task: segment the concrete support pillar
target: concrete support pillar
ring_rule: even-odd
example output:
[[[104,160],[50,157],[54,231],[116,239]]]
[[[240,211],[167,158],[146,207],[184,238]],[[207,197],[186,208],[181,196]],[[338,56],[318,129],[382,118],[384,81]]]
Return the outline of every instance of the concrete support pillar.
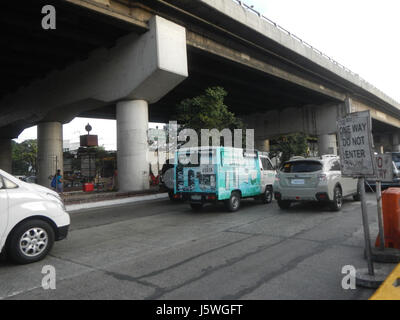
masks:
[[[37,127],[38,153],[37,161],[38,171],[38,184],[46,187],[50,187],[51,181],[51,177],[55,174],[58,169],[60,169],[63,175],[63,139],[62,124],[59,122],[47,122],[45,123],[39,123]]]
[[[256,149],[262,152],[269,152],[270,150],[270,140],[266,139],[267,140],[258,140],[256,143]]]
[[[393,133],[393,144],[392,151],[395,152],[400,152],[400,135],[399,133],[395,133],[394,135]]]
[[[148,129],[148,105],[147,101],[141,100],[133,100],[129,101],[124,101],[117,103],[116,111],[117,117],[117,155],[118,175],[119,191],[125,192],[130,191],[137,191],[149,189],[149,172],[148,149],[148,139],[147,135]]]
[[[0,138],[0,169],[1,169],[11,174],[12,172],[12,158],[11,143],[11,139],[6,139]]]
[[[337,155],[338,152],[337,147],[337,142],[336,135],[331,135],[327,134],[329,135],[320,135],[318,138],[318,145],[319,155],[332,154]]]

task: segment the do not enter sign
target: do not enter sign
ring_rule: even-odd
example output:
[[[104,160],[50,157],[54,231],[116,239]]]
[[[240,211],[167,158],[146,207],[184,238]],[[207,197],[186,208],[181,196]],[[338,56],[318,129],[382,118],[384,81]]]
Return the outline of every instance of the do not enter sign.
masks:
[[[373,152],[372,145],[371,120],[369,111],[364,111],[350,114],[346,117],[337,121],[337,127],[339,147],[341,162],[341,170],[343,176],[356,177],[375,177],[375,158]]]

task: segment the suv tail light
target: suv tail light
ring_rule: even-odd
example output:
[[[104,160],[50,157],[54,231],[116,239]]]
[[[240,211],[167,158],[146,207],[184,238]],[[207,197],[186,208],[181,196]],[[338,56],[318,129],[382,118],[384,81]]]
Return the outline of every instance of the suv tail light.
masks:
[[[325,174],[319,174],[318,177],[318,181],[321,182],[326,182],[327,180],[327,175]]]

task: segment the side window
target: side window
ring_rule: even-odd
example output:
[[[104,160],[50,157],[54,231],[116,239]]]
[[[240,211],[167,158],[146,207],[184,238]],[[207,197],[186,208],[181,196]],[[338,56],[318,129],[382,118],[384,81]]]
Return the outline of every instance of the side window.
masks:
[[[338,171],[342,170],[340,168],[340,162],[337,160],[336,160],[331,163],[330,164],[330,170],[328,171]]]
[[[3,189],[4,187],[3,179],[0,175],[0,189]]]
[[[13,189],[18,188],[18,185],[17,185],[11,181],[3,177],[2,179],[4,182],[3,188],[8,189]]]
[[[264,159],[266,160],[267,166],[267,170],[274,170],[274,168],[271,162],[268,158]]]
[[[264,170],[274,170],[272,165],[268,158],[266,158],[262,157],[261,160],[262,165]]]

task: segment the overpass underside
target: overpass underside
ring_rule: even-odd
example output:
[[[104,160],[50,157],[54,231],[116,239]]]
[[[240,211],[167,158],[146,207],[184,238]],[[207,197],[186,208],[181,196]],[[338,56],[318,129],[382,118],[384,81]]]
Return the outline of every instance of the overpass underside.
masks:
[[[261,141],[280,134],[300,131],[321,137],[322,147],[330,152],[336,148],[334,137],[336,119],[356,109],[370,109],[375,120],[374,130],[386,136],[400,127],[400,114],[389,103],[353,82],[345,75],[316,62],[319,58],[274,29],[264,25],[230,0],[198,0],[194,1],[166,0],[131,1],[127,0],[38,0],[21,3],[14,1],[5,2],[0,13],[0,36],[5,45],[0,53],[0,64],[5,84],[0,89],[0,148],[5,151],[0,155],[0,167],[10,169],[10,139],[15,138],[27,127],[38,125],[39,155],[39,182],[49,185],[48,175],[53,174],[55,168],[50,166],[50,158],[62,159],[62,125],[77,116],[112,119],[117,119],[118,139],[118,162],[123,190],[144,189],[148,187],[147,176],[146,133],[148,121],[165,122],[175,119],[177,104],[184,99],[199,95],[210,86],[222,86],[228,93],[226,103],[232,112],[241,117],[256,131],[256,138]],[[57,13],[57,26],[55,30],[43,30],[41,24],[43,5],[54,5]],[[270,32],[269,38],[256,28]]]

